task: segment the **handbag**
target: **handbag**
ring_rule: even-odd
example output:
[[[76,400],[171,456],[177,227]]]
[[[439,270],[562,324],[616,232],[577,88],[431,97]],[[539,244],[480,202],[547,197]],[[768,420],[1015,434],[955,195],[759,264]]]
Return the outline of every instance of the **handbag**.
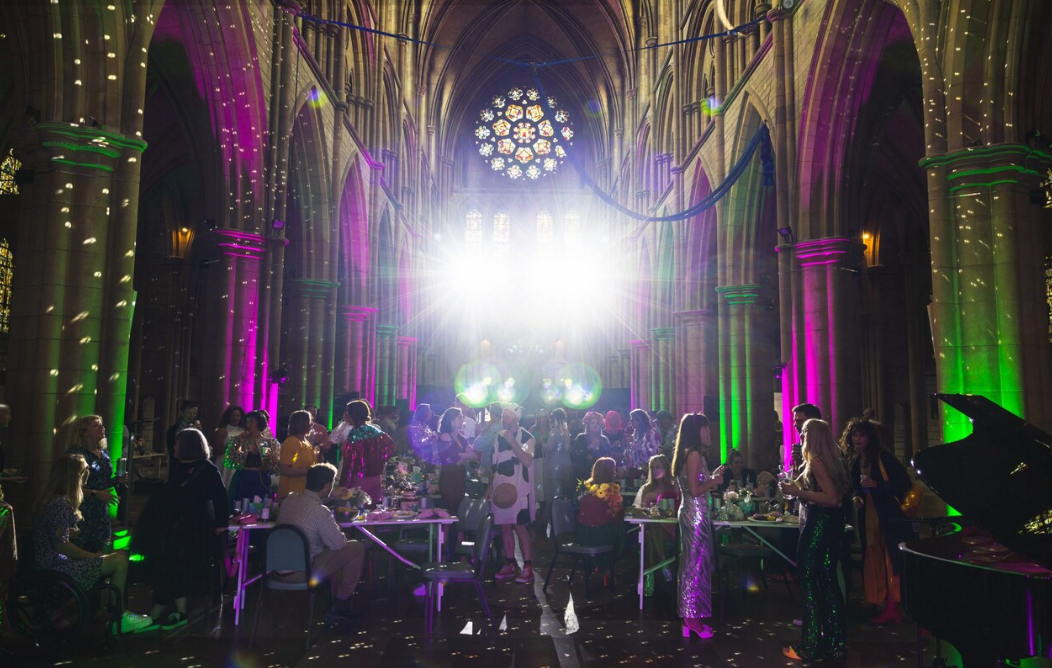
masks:
[[[906,517],[912,518],[916,516],[920,508],[921,503],[923,499],[923,490],[914,480],[901,501],[900,506],[901,510]],[[882,461],[878,458],[878,462],[881,473],[884,479],[888,482],[889,478]]]

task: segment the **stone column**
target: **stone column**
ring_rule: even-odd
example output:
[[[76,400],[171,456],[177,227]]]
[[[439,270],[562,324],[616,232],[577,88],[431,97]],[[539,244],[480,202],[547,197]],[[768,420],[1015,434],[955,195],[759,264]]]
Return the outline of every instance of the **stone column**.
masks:
[[[675,312],[675,372],[677,392],[673,412],[677,415],[704,411],[704,399],[706,395],[714,397],[718,396],[719,378],[718,356],[717,352],[718,334],[717,313],[715,309]]]
[[[203,320],[209,345],[204,347],[201,386],[201,413],[219,415],[225,406],[232,403],[246,407],[258,407],[256,391],[259,368],[257,357],[257,337],[263,324],[259,319],[260,277],[267,239],[257,234],[231,229],[217,229],[213,234],[220,253],[219,262],[209,267],[210,289],[206,298],[206,311],[209,315]],[[268,378],[258,378],[259,382],[268,382]]]
[[[854,275],[840,270],[839,261],[852,242],[848,238],[834,237],[797,242],[794,252],[801,268],[803,316],[802,340],[805,346],[805,356],[796,363],[802,362],[806,390],[801,400],[819,405],[824,417],[836,432],[858,409],[859,381],[857,363],[857,342],[852,338],[857,329],[856,307],[858,298]]]
[[[643,340],[633,340],[629,342],[630,348],[630,384],[631,409],[640,408],[648,408],[652,401],[651,388],[651,378],[652,374],[651,363],[651,346],[649,341]]]
[[[716,292],[724,299],[719,314],[721,334],[726,331],[727,338],[720,338],[720,402],[721,424],[720,429],[721,461],[725,461],[729,449],[742,449],[748,463],[752,464],[757,457],[750,455],[751,443],[759,437],[757,426],[762,416],[761,411],[771,412],[772,386],[770,364],[762,371],[768,382],[763,384],[755,355],[761,333],[756,330],[756,309],[761,287],[753,284],[716,287]],[[767,398],[765,407],[761,398],[765,387]]]
[[[397,348],[396,337],[398,326],[389,324],[376,325],[376,371],[377,377],[374,410],[380,406],[393,405],[396,398],[397,366]]]
[[[938,387],[939,392],[981,394],[1046,430],[1052,422],[1052,363],[1049,345],[1043,271],[1043,225],[1048,226],[1050,214],[1029,202],[1030,188],[1036,188],[1052,161],[1052,153],[1015,143],[960,150],[923,160],[922,165],[928,172],[930,207],[946,215],[931,217],[931,240],[933,299],[931,309]],[[942,407],[943,440],[957,440],[972,432],[967,418],[953,409]]]
[[[113,456],[119,456],[130,335],[135,296],[131,281],[134,269],[140,158],[146,143],[117,133],[68,123],[37,123],[18,151],[24,169],[33,170],[34,182],[22,186],[19,243],[14,278],[7,395],[17,418],[8,457],[15,465],[23,468],[40,485],[46,480],[51,460],[65,450],[66,428],[77,416],[100,412],[109,430]]]
[[[656,328],[651,330],[654,347],[652,359],[652,389],[651,403],[644,408],[656,410],[672,410],[675,404],[674,384],[672,371],[674,359],[677,364],[681,364],[683,360],[674,358],[674,336],[675,330],[671,328]]]
[[[349,392],[358,392],[372,403],[376,387],[372,382],[370,360],[374,358],[375,328],[375,319],[378,309],[370,307],[345,305],[339,308],[341,318],[338,318],[335,386],[337,395]],[[334,416],[337,412],[342,413],[339,406],[333,406]]]
[[[418,370],[417,369],[418,339],[414,337],[397,337],[397,364],[398,370],[396,399],[408,401],[410,409],[415,409]]]
[[[290,377],[281,397],[281,414],[289,414],[307,404],[315,404],[319,406],[332,406],[334,366],[332,346],[332,336],[329,331],[329,314],[335,310],[335,300],[338,283],[303,279],[296,279],[291,282],[291,296],[285,334],[288,338],[286,345],[287,354],[284,360],[289,369]]]

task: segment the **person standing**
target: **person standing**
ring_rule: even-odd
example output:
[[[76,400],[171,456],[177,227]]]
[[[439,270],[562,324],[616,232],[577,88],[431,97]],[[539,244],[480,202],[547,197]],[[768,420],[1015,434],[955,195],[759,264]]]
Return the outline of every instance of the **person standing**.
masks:
[[[719,465],[710,475],[705,460],[705,452],[711,439],[709,419],[701,413],[685,414],[680,422],[675,448],[672,469],[682,496],[678,517],[680,536],[680,552],[678,580],[678,614],[683,620],[682,635],[688,638],[692,632],[700,638],[711,638],[714,630],[701,620],[712,617],[711,578],[714,556],[713,534],[709,509],[709,494],[723,483],[724,467]]]
[[[472,447],[479,456],[481,465],[481,475],[488,480],[491,476],[492,454],[496,443],[497,435],[502,427],[502,403],[493,401],[487,408],[487,421],[481,430],[477,432]]]
[[[845,655],[844,601],[837,577],[837,570],[846,518],[844,502],[850,491],[850,485],[839,449],[827,422],[817,419],[809,419],[801,426],[803,467],[802,475],[795,481],[785,481],[779,484],[784,495],[798,498],[801,503],[801,529],[797,553],[797,567],[804,606],[800,644],[783,647],[783,654],[790,659],[809,661]]]
[[[346,405],[344,420],[350,426],[346,431],[346,438],[342,445],[342,466],[338,480],[340,485],[348,488],[359,487],[373,499],[380,499],[383,495],[383,475],[387,461],[395,452],[395,444],[391,437],[371,421],[371,412],[368,402],[357,398]]]
[[[660,438],[660,453],[663,454],[671,461],[674,453],[674,447],[677,430],[675,421],[673,415],[667,410],[662,409],[657,412],[655,417]]]
[[[469,445],[473,442],[476,436],[477,423],[474,417],[474,410],[468,403],[468,396],[464,393],[460,393],[455,396],[454,406],[462,411],[464,418],[461,434]]]
[[[822,419],[822,414],[820,409],[816,405],[808,403],[804,403],[794,407],[792,416],[795,430],[800,438],[797,442],[792,445],[792,459],[793,473],[794,477],[799,475],[803,469],[802,440],[802,429],[805,422],[810,419]]]
[[[82,456],[88,464],[89,475],[84,487],[84,500],[79,509],[83,519],[79,525],[80,530],[73,540],[74,544],[89,552],[102,552],[112,536],[112,528],[109,511],[110,506],[116,506],[119,499],[114,486],[113,469],[105,437],[105,429],[101,415],[87,415],[74,422],[68,453]]]
[[[901,552],[894,547],[916,535],[901,508],[902,502],[912,485],[909,473],[894,455],[883,447],[878,424],[870,420],[857,418],[849,421],[842,438],[842,447],[850,454],[852,462],[849,477],[854,493],[853,500],[857,510],[857,525],[863,549],[863,576],[866,601],[873,605],[884,606],[883,612],[870,621],[880,624],[892,622],[901,624],[900,592]]]
[[[632,426],[632,436],[624,448],[623,466],[638,473],[646,470],[650,457],[660,453],[661,439],[659,432],[653,425],[646,411],[638,408],[629,413]]]
[[[445,410],[440,418],[439,430],[436,440],[437,462],[441,467],[440,471],[439,488],[444,507],[452,514],[456,514],[460,503],[466,497],[466,462],[477,460],[477,455],[469,447],[461,432],[463,417],[461,409],[454,407]]]
[[[576,480],[582,481],[588,478],[595,461],[602,457],[613,457],[611,442],[603,432],[604,424],[603,416],[597,412],[590,411],[584,415],[582,422],[585,431],[575,438],[570,449],[570,454],[574,475]]]
[[[498,432],[496,442],[491,456],[493,474],[485,496],[491,502],[494,522],[500,528],[506,564],[496,575],[497,581],[513,579],[520,584],[533,583],[532,546],[527,527],[533,522],[535,511],[532,478],[534,443],[533,436],[518,425],[523,413],[521,407],[513,403],[504,404],[501,415],[502,429]],[[517,535],[524,562],[521,574],[518,570],[515,558],[515,539]]]
[[[185,400],[180,404],[180,414],[177,422],[169,427],[166,436],[166,440],[167,450],[170,462],[175,462],[174,452],[175,436],[179,431],[189,428],[195,428],[200,429],[201,425],[197,417],[199,406],[197,402]]]
[[[268,420],[264,411],[252,411],[246,415],[246,430],[229,445],[224,460],[224,466],[234,470],[229,487],[229,498],[235,501],[246,498],[252,500],[257,496],[263,499],[270,495],[271,483],[271,473],[278,472],[279,464],[279,443],[274,439],[265,435],[268,429]]]
[[[281,445],[279,459],[280,476],[279,483],[278,498],[283,499],[291,493],[304,491],[306,473],[317,461],[316,448],[307,440],[312,431],[312,420],[309,412],[305,410],[293,412],[289,420],[288,435]]]

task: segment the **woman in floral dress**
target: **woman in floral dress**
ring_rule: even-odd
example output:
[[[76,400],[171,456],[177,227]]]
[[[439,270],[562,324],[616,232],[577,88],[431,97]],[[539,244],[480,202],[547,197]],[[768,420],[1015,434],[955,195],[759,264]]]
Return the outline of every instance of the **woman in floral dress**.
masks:
[[[270,474],[279,471],[279,444],[275,439],[264,436],[264,431],[268,425],[267,419],[261,411],[252,411],[246,417],[246,429],[228,446],[224,462],[227,468],[235,469],[229,488],[230,498],[236,501],[245,498],[252,499],[256,497],[265,498],[270,495],[271,482]]]

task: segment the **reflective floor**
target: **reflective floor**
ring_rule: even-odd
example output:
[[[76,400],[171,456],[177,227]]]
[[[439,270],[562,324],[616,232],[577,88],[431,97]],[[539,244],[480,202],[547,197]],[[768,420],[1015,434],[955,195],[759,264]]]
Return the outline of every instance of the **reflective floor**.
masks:
[[[485,589],[494,617],[487,623],[472,585],[449,586],[431,638],[423,633],[423,599],[412,594],[418,581],[406,567],[397,568],[395,580],[388,588],[386,560],[378,559],[373,571],[383,577],[361,583],[355,605],[361,613],[358,630],[330,628],[322,620],[327,600],[319,596],[313,644],[305,653],[306,594],[282,593],[269,600],[260,623],[255,649],[247,649],[258,589],[251,588],[242,627],[235,629],[229,607],[206,609],[201,601],[189,625],[171,633],[150,632],[126,638],[118,649],[107,654],[98,649],[99,629],[91,629],[79,645],[38,665],[166,668],[304,666],[418,666],[425,668],[460,666],[528,668],[546,666],[562,668],[628,666],[785,666],[795,664],[782,656],[781,647],[798,639],[800,630],[791,621],[800,617],[798,588],[771,581],[767,590],[746,578],[744,601],[738,574],[730,572],[725,615],[714,621],[714,640],[683,639],[675,612],[674,585],[659,578],[654,595],[639,612],[635,581],[636,556],[629,554],[621,561],[615,586],[606,589],[598,574],[592,577],[592,600],[585,600],[584,583],[579,573],[571,591],[565,581],[569,569],[557,569],[547,593],[542,592],[544,568],[533,586],[509,583],[487,584]],[[857,572],[849,606],[849,655],[841,661],[825,661],[823,665],[859,667],[917,666],[916,627],[910,623],[882,628],[867,621],[874,612],[861,603]],[[147,611],[149,592],[137,585],[131,591],[133,611]],[[550,552],[545,541],[538,541],[536,563],[546,568]]]

